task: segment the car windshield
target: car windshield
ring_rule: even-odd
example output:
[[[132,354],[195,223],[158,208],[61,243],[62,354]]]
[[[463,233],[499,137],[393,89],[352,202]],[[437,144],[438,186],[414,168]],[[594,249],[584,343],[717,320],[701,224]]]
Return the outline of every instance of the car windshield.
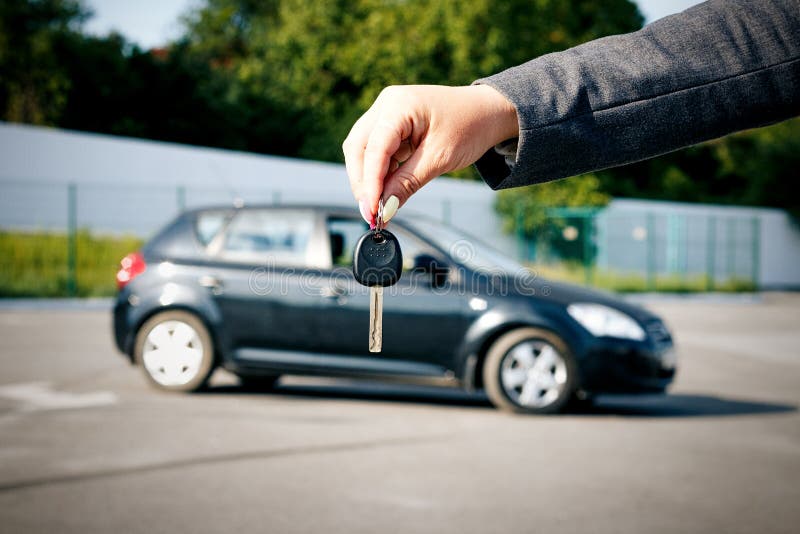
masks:
[[[410,221],[406,220],[409,225],[450,255],[454,259],[475,271],[502,271],[512,275],[528,270],[520,263],[474,237],[455,228],[439,222],[421,218]]]

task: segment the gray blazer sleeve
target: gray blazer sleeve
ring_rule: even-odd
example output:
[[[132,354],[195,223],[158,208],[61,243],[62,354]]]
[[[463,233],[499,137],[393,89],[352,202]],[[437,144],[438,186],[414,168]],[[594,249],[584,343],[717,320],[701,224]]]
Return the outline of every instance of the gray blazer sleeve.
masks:
[[[493,189],[533,184],[642,160],[739,130],[769,124],[800,114],[800,0],[711,0],[679,14],[661,19],[634,33],[599,39],[562,52],[547,55],[475,82],[490,85],[506,96],[517,108],[520,130],[516,155],[490,150],[475,163],[479,173]]]

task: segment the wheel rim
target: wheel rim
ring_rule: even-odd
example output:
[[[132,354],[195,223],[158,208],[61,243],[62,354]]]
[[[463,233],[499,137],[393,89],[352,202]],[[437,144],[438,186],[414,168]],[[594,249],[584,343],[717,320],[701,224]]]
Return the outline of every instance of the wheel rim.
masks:
[[[187,384],[197,376],[201,368],[203,357],[203,348],[198,332],[190,325],[182,321],[172,320],[157,324],[148,334],[145,341],[142,358],[144,366],[151,377],[159,384],[163,386],[179,386]]]
[[[514,346],[504,357],[500,371],[502,386],[507,396],[519,406],[537,408],[544,407],[554,402],[560,397],[566,386],[568,372],[566,362],[563,355],[551,344],[542,340],[528,340]]]

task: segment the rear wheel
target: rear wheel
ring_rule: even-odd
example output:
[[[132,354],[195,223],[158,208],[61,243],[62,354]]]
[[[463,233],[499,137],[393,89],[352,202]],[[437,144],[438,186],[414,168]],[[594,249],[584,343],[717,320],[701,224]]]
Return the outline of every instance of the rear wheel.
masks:
[[[491,402],[500,409],[522,413],[547,414],[560,412],[572,397],[575,390],[575,365],[567,346],[560,337],[548,331],[535,328],[521,328],[504,334],[489,348],[483,369],[484,386]]]
[[[150,383],[160,389],[171,391],[189,392],[198,390],[204,386],[214,368],[214,360],[213,345],[207,328],[195,315],[183,311],[173,310],[156,314],[143,324],[137,335],[134,351],[135,359],[141,366]]]

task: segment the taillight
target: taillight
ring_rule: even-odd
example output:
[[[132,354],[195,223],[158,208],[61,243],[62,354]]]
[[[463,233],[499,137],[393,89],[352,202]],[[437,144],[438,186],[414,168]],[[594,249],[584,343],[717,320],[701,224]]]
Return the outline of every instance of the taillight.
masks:
[[[116,276],[117,285],[119,289],[123,288],[132,280],[146,270],[146,264],[142,255],[138,252],[134,252],[129,254],[122,259],[120,263],[121,267]]]

